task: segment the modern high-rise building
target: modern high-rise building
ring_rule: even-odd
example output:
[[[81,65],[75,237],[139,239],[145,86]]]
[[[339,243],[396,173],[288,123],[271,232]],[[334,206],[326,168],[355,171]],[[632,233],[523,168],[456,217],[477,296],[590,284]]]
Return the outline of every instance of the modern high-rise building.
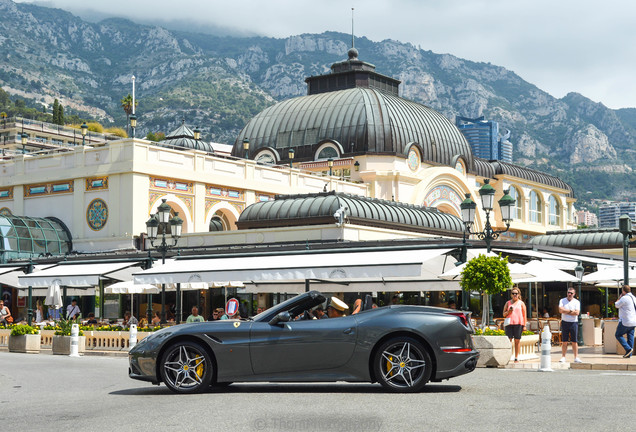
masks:
[[[489,160],[501,160],[512,164],[512,154],[513,148],[512,144],[508,139],[510,136],[510,130],[503,136],[499,138],[499,130],[498,123],[493,121],[486,121],[483,116],[476,118],[471,118],[456,116],[456,124],[469,143],[475,156]]]
[[[629,216],[632,221],[636,221],[636,203],[632,202],[620,202],[600,207],[598,219],[600,228],[607,228],[618,227],[619,217],[625,214]]]
[[[577,212],[577,223],[580,225],[585,225],[589,227],[598,226],[598,218],[596,214],[586,210],[582,210]]]

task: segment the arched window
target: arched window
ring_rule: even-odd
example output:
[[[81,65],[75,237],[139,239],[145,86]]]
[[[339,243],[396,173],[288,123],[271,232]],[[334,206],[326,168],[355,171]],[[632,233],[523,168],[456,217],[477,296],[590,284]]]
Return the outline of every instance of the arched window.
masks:
[[[264,149],[266,150],[262,150],[256,155],[255,160],[257,164],[268,165],[276,165],[278,160],[277,155],[276,155],[269,149]]]
[[[511,210],[511,217],[514,219],[521,219],[522,213],[522,199],[517,188],[510,185],[509,194],[515,201],[514,207]]]
[[[340,158],[341,151],[335,143],[331,142],[326,142],[320,146],[317,150],[315,154],[315,160],[317,161],[319,160],[336,159]]]
[[[529,221],[536,223],[542,223],[542,203],[540,195],[536,191],[532,190],[529,195]]]
[[[550,225],[561,225],[561,205],[553,194],[549,198],[549,216],[548,221]]]

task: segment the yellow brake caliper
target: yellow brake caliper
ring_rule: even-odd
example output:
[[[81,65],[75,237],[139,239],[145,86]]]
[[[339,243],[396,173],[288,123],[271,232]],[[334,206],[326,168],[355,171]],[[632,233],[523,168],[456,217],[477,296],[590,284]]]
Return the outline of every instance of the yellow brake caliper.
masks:
[[[195,370],[197,374],[200,378],[203,376],[204,372],[204,361],[201,361],[198,365]],[[201,356],[197,356],[195,359],[198,363],[199,359],[203,359],[203,357]]]
[[[395,372],[396,371],[391,372],[393,357],[391,356],[390,355],[389,360],[391,360],[386,362],[386,369],[388,374],[390,372],[389,376],[393,376]]]

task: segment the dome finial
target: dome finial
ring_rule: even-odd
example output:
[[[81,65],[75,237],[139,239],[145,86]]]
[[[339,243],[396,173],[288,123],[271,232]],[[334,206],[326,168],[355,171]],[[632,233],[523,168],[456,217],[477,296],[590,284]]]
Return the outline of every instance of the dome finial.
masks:
[[[348,56],[349,60],[354,60],[358,58],[358,52],[356,48],[355,48],[354,27],[354,9],[353,7],[351,8],[352,12],[352,24],[351,39],[351,43],[352,47],[348,51]]]

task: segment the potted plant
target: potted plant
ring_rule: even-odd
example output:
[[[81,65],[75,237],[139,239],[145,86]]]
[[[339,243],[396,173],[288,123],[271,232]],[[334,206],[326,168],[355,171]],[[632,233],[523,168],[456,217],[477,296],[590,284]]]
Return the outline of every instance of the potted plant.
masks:
[[[70,355],[71,351],[71,332],[73,324],[80,324],[79,317],[75,319],[62,319],[57,322],[57,328],[53,337],[52,346],[52,353],[62,355]],[[78,341],[78,351],[80,354],[85,352],[86,343],[84,334],[80,326]]]
[[[496,367],[505,366],[510,360],[512,353],[512,345],[503,330],[494,330],[487,328],[489,316],[489,295],[501,292],[509,288],[512,284],[507,258],[499,256],[491,256],[479,255],[468,262],[462,271],[460,285],[465,292],[476,291],[482,293],[482,322],[480,327],[473,338],[475,348],[480,352],[480,356],[477,367]]]
[[[40,349],[40,339],[39,330],[36,326],[22,325],[14,325],[11,329],[8,344],[8,348],[10,352],[31,353],[39,353]]]

